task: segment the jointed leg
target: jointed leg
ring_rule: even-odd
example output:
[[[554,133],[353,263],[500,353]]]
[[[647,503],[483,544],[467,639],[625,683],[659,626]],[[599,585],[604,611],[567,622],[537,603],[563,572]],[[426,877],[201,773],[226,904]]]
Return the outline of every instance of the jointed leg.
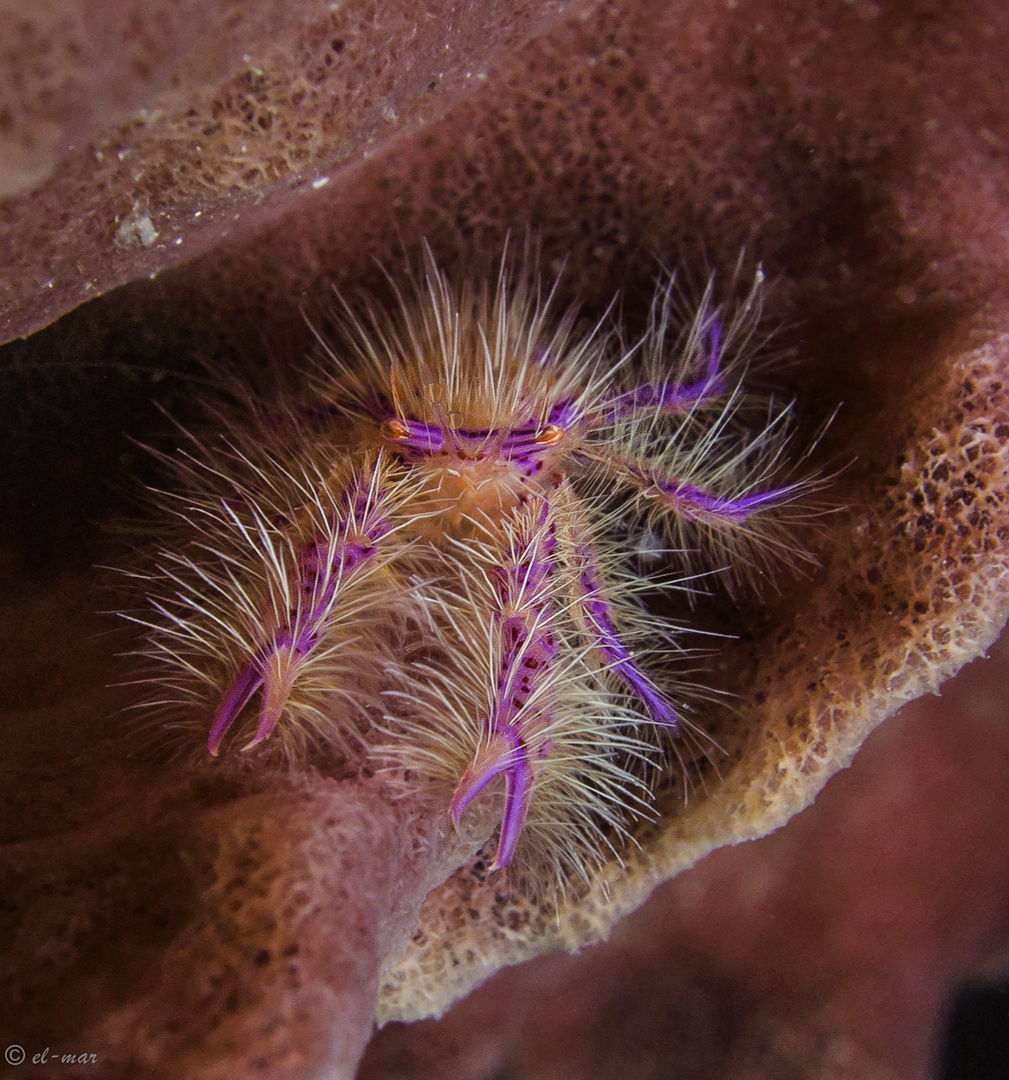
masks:
[[[685,412],[712,399],[722,396],[727,388],[719,372],[721,329],[719,321],[713,318],[707,330],[708,344],[708,359],[707,368],[702,378],[692,383],[655,384],[646,383],[611,397],[603,402],[601,409],[603,422],[624,419],[638,412],[650,410],[671,415]]]
[[[547,748],[541,736],[552,720],[550,689],[556,674],[558,644],[553,626],[550,580],[555,571],[556,536],[547,499],[543,498],[535,513],[521,513],[509,554],[496,574],[495,638],[500,642],[500,661],[496,690],[484,720],[483,744],[458,784],[451,800],[451,815],[456,824],[469,804],[497,775],[505,775],[505,804],[494,867],[505,867],[514,854],[525,819],[532,787],[533,763]]]
[[[606,599],[602,572],[595,554],[590,530],[573,492],[566,486],[559,492],[569,511],[571,551],[568,556],[575,571],[579,610],[597,651],[611,671],[640,699],[654,721],[667,727],[674,733],[679,732],[679,719],[675,708],[642,671],[620,639],[612,620],[610,605]]]
[[[597,452],[592,455],[604,464],[615,478],[654,496],[670,511],[685,519],[713,524],[738,524],[744,522],[756,511],[789,503],[807,490],[808,485],[801,483],[785,485],[734,497],[717,496],[650,464],[624,457],[618,454]]]
[[[316,537],[297,554],[297,567],[285,589],[286,614],[279,618],[274,611],[264,617],[264,641],[237,671],[217,708],[207,743],[208,751],[215,756],[227,731],[258,690],[262,689],[262,702],[256,734],[244,749],[258,745],[271,735],[290,696],[295,678],[308,657],[324,636],[327,627],[339,613],[339,598],[374,556],[384,538],[393,531],[386,514],[387,496],[382,484],[380,465],[371,465],[353,479],[343,497],[341,510],[331,521],[327,533]]]

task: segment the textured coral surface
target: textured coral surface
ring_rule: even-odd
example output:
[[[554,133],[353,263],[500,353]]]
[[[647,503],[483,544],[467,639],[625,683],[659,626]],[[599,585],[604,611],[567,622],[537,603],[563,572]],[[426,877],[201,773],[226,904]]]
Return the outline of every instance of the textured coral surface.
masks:
[[[1009,17],[1003,4],[686,2],[605,4],[544,28],[534,7],[247,5],[236,23],[225,5],[201,5],[201,22],[142,36],[167,6],[106,7],[107,25],[82,4],[36,69],[43,96],[21,72],[64,5],[41,6],[5,44],[0,259],[8,336],[29,332],[119,282],[132,281],[2,353],[4,624],[4,936],[5,1034],[33,1049],[70,1040],[102,1056],[101,1076],[243,1076],[259,1061],[278,1075],[351,1075],[378,988],[382,1020],[435,1014],[502,964],[601,938],[659,882],[719,846],[767,833],[807,804],[877,723],[991,645],[1006,617],[1009,252],[1007,69]],[[738,696],[736,712],[710,718],[726,748],[721,785],[666,801],[663,821],[589,893],[543,909],[463,869],[419,908],[424,895],[481,842],[388,798],[367,778],[274,775],[251,763],[165,764],[118,716],[127,692],[103,687],[129,673],[125,641],[86,613],[110,605],[91,566],[123,555],[107,523],[131,503],[122,490],[155,474],[128,434],[169,447],[175,440],[151,400],[191,423],[208,374],[195,358],[234,365],[249,378],[302,352],[309,338],[301,310],[321,311],[327,285],[383,287],[373,254],[393,268],[426,237],[450,274],[486,270],[499,256],[507,231],[537,230],[548,274],[568,260],[560,291],[596,316],[622,286],[631,325],[651,292],[656,260],[726,273],[743,245],[774,282],[767,317],[799,359],[781,378],[812,431],[844,402],[820,449],[841,506],[816,542],[823,569],[731,603],[700,605],[698,619],[733,634],[709,675]],[[729,1014],[743,1016],[732,1067],[742,1076],[761,1048],[799,1075],[919,1076],[946,987],[1005,939],[992,912],[1006,827],[992,807],[1005,745],[927,712],[876,736],[884,754],[838,780],[793,830],[716,856],[665,890],[625,931],[632,954],[661,941],[662,971],[605,952],[507,974],[430,1038],[479,1076],[482,1063],[549,1069],[551,1031],[574,1032],[567,1075],[597,1075],[638,1029],[616,1024],[614,1044],[587,1042],[564,1010],[660,1009],[666,983],[683,992],[670,1007],[699,1061],[717,1061]],[[381,1037],[366,1068],[401,1074],[416,1029]],[[510,1034],[481,1016],[501,992],[524,1001]],[[624,964],[641,998],[592,979],[594,965]],[[905,926],[904,941],[882,955],[865,945],[885,928]],[[879,772],[916,796],[896,819]],[[965,903],[938,868],[976,886]],[[786,912],[799,923],[795,938],[775,936]],[[890,873],[900,880],[879,893],[861,886]],[[703,905],[708,890],[739,904]],[[909,726],[932,735],[902,743]]]
[[[0,6],[5,30],[0,85],[0,339],[26,333],[66,310],[122,283],[191,259],[233,232],[250,228],[328,183],[353,158],[367,156],[395,136],[415,130],[486,74],[486,66],[574,5],[562,3],[384,4],[361,0],[337,4],[313,0],[291,5],[272,0],[165,3],[155,0],[47,0],[28,9],[12,0]]]
[[[1009,639],[1002,637],[988,659],[978,661],[945,686],[941,698],[927,697],[908,706],[869,738],[849,771],[830,782],[815,804],[770,838],[720,851],[658,890],[644,907],[620,924],[610,941],[574,957],[552,956],[500,974],[438,1022],[390,1026],[379,1033],[366,1055],[358,1080],[459,1080],[489,1076],[643,1080],[647,1077],[775,1080],[784,1076],[874,1080],[939,1076],[942,1029],[953,988],[962,982],[1009,975],[1009,914],[1003,901],[1009,887],[1009,706]],[[956,1073],[994,1080],[1007,1048],[1003,1036],[1000,1048],[974,1046],[975,1073]]]

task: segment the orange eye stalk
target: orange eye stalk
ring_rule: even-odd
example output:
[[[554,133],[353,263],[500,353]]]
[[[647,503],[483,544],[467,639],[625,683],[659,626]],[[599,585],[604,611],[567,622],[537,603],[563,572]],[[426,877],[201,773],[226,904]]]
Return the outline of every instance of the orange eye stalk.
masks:
[[[538,444],[550,446],[556,445],[564,438],[565,432],[564,428],[559,425],[550,423],[546,425],[535,437],[534,441]]]
[[[379,429],[381,436],[387,439],[399,441],[408,437],[410,433],[409,427],[401,420],[397,418],[391,418],[382,422]]]

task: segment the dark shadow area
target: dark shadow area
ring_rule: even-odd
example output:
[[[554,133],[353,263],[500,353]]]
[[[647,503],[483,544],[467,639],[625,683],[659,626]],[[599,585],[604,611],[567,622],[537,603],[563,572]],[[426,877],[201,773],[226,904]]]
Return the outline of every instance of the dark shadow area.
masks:
[[[937,1080],[1005,1080],[1009,1075],[1009,982],[994,986],[966,985],[955,994],[947,1022]]]

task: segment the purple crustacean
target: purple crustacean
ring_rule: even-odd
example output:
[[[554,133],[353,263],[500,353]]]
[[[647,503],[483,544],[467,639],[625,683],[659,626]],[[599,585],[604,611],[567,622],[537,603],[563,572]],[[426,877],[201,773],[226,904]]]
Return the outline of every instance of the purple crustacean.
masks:
[[[264,419],[261,408],[228,429],[223,450],[202,442],[184,460],[184,491],[169,498],[190,534],[182,550],[163,554],[148,593],[161,617],[147,620],[146,656],[157,661],[158,702],[211,720],[207,749],[216,756],[249,711],[258,713],[247,751],[275,737],[289,749],[331,742],[348,758],[443,784],[453,822],[486,790],[503,791],[494,868],[510,864],[528,835],[535,860],[584,874],[649,806],[649,777],[686,733],[703,739],[687,716],[692,689],[662,658],[683,650],[678,628],[644,604],[643,594],[678,587],[701,566],[742,581],[781,558],[802,557],[789,528],[810,511],[801,499],[818,485],[789,464],[791,406],[744,388],[760,307],[761,275],[737,308],[715,306],[711,286],[688,318],[670,275],[660,280],[645,332],[629,346],[608,312],[593,328],[581,329],[574,311],[555,315],[553,294],[541,295],[535,274],[504,259],[496,282],[454,289],[427,252],[422,278],[398,293],[398,310],[386,314],[368,303],[342,305],[343,346],[324,344],[306,396]],[[650,543],[674,569],[656,577],[634,553]]]

